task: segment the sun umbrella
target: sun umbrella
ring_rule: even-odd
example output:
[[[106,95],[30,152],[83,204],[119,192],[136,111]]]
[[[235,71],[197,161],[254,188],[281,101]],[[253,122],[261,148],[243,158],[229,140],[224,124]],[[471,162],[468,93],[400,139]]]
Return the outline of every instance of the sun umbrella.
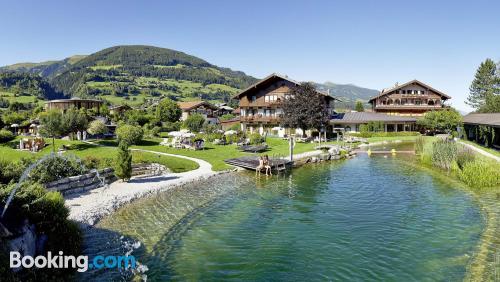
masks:
[[[183,132],[182,137],[189,138],[196,136],[194,135],[196,134],[192,133],[186,132],[188,133],[184,133]]]
[[[278,131],[282,129],[281,127],[274,127],[270,130],[277,131]]]
[[[232,135],[238,133],[234,130],[229,130],[225,132],[224,135]]]
[[[19,127],[19,124],[12,124],[11,126],[12,128],[16,128]]]

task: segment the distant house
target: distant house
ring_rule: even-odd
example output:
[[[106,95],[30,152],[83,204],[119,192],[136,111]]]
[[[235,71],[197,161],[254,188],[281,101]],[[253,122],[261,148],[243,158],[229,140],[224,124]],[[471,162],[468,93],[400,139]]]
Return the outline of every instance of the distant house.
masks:
[[[489,135],[493,137],[492,143],[490,140],[490,146],[500,149],[500,113],[473,113],[466,115],[463,119],[465,134],[468,140],[474,141],[478,143],[484,144],[484,140],[481,135],[480,130],[481,126],[484,132],[485,128],[489,131]],[[493,130],[494,134],[491,134]]]
[[[234,109],[226,104],[227,103],[223,103],[221,104],[217,104],[218,110],[217,109],[218,116],[221,116],[227,114],[232,114],[234,111]]]
[[[218,107],[205,101],[192,101],[188,102],[177,102],[182,111],[181,121],[185,120],[191,115],[197,113],[202,115],[209,124],[218,124],[218,115],[217,113]]]
[[[380,122],[384,124],[384,132],[412,131],[415,130],[416,120],[418,120],[414,117],[404,116],[397,116],[384,114],[380,113],[366,112],[350,112],[348,113],[339,113],[333,116],[329,123],[335,128],[341,128],[348,132],[359,132],[361,124],[367,124],[370,122]]]
[[[65,111],[71,108],[75,108],[79,109],[84,108],[88,110],[93,108],[98,114],[99,112],[100,108],[104,101],[93,99],[83,99],[74,97],[70,99],[65,99],[53,100],[45,102],[45,109],[48,110],[59,109],[57,110]]]
[[[451,97],[440,91],[433,88],[432,87],[417,80],[413,80],[400,85],[398,84],[390,88],[381,90],[380,94],[370,99],[368,103],[371,103],[373,112],[382,113],[391,115],[412,116],[421,116],[426,112],[432,110],[439,110],[443,108],[445,101],[451,98]]]
[[[274,73],[252,85],[232,98],[239,100],[239,105],[241,128],[243,131],[258,132],[261,134],[266,133],[281,136],[285,135],[285,129],[280,127],[280,120],[283,114],[281,105],[290,89],[301,84],[301,83],[293,80],[285,76]],[[324,100],[330,112],[333,113],[334,104],[335,98],[325,93],[318,91],[325,98]],[[292,128],[298,134],[303,133]]]

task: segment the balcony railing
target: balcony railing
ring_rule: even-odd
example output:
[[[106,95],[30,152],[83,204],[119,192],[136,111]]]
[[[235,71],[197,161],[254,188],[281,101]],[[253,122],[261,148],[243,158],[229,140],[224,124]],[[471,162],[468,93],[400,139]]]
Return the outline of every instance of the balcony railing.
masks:
[[[444,106],[440,104],[436,105],[435,105],[419,104],[421,105],[413,104],[407,104],[399,105],[395,104],[387,105],[382,104],[378,104],[377,103],[376,108],[441,108]]]
[[[276,116],[270,116],[258,115],[254,115],[252,116],[240,116],[240,121],[245,122],[278,122],[280,118]]]

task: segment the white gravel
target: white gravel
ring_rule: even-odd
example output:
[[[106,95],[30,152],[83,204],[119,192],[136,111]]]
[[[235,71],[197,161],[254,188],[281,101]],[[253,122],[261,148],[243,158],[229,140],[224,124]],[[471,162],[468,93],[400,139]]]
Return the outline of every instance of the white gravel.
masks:
[[[199,159],[177,155],[138,149],[132,149],[132,150],[158,154],[186,159],[194,161],[199,164],[199,169],[181,173],[172,173],[164,175],[143,178],[137,177],[132,178],[129,182],[116,181],[112,183],[107,187],[103,187],[80,193],[71,194],[66,196],[66,205],[70,210],[70,214],[69,218],[84,224],[92,226],[99,220],[125,204],[144,196],[162,191],[178,186],[208,178],[218,173],[213,171],[210,163]]]

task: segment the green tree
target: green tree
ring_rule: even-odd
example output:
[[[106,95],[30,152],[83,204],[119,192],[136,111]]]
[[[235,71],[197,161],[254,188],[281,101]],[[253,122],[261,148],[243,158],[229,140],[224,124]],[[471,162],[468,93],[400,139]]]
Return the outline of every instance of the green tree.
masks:
[[[173,122],[178,121],[181,116],[182,112],[182,111],[176,102],[168,98],[165,98],[160,101],[156,108],[156,118],[162,122]]]
[[[55,152],[55,138],[64,135],[68,132],[63,118],[63,114],[58,110],[50,110],[40,116],[40,122],[41,126],[40,129],[40,133],[42,136],[52,138],[53,151]]]
[[[128,144],[124,141],[120,141],[118,148],[118,152],[117,161],[115,167],[115,174],[116,176],[124,181],[128,181],[130,179],[132,172],[132,156],[129,149],[128,148]]]
[[[425,113],[423,118],[419,119],[416,123],[423,127],[430,130],[437,131],[450,132],[456,130],[456,128],[462,124],[462,117],[460,113],[456,110],[452,108],[448,109],[434,111],[430,111]]]
[[[108,129],[104,123],[100,120],[93,120],[89,125],[87,132],[92,135],[99,135],[104,134],[108,132]]]
[[[191,114],[184,122],[184,127],[188,129],[192,132],[199,132],[202,128],[205,121],[204,117],[200,114]]]
[[[486,99],[485,105],[482,106],[479,110],[479,112],[484,113],[500,113],[500,95],[489,95]]]
[[[63,114],[63,120],[64,126],[67,130],[67,131],[73,135],[77,133],[79,131],[84,131],[87,129],[88,125],[88,121],[87,117],[84,113],[73,107],[69,109]]]
[[[482,62],[477,70],[473,81],[469,89],[470,91],[469,95],[466,102],[469,105],[473,108],[477,110],[484,106],[488,97],[495,94],[500,94],[500,83],[499,78],[497,72],[497,67],[494,61],[489,58]]]
[[[323,126],[327,124],[329,120],[329,115],[326,101],[324,96],[317,92],[313,85],[309,83],[305,83],[292,89],[287,93],[288,98],[283,101],[283,111],[282,126],[290,128],[299,128],[303,130],[314,129],[320,130]]]
[[[131,125],[127,124],[122,124],[124,125],[121,125],[117,128],[116,133],[119,142],[124,142],[128,145],[138,144],[142,139],[144,134],[144,133],[141,127]]]
[[[355,111],[358,112],[364,112],[364,109],[363,102],[358,100],[355,105]]]

